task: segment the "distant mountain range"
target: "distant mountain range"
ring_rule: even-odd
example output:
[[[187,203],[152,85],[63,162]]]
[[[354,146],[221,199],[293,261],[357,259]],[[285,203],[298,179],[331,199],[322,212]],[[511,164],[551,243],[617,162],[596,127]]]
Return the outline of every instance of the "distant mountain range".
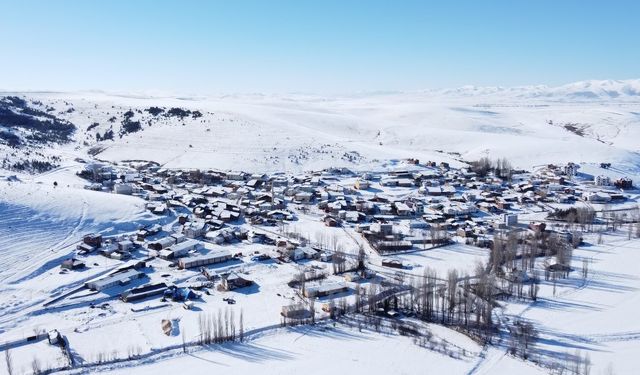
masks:
[[[425,92],[433,94],[451,96],[462,96],[466,97],[473,96],[498,96],[525,99],[541,99],[569,101],[636,100],[640,100],[640,79],[631,79],[629,80],[593,80],[581,81],[559,86],[534,85],[536,86],[496,87],[468,86],[452,89],[426,90]]]

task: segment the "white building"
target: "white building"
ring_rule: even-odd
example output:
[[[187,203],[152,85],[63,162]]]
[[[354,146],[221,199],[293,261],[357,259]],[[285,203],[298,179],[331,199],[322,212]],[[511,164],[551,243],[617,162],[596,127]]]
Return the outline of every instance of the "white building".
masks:
[[[193,221],[185,224],[183,228],[183,234],[188,238],[197,238],[202,236],[206,233],[208,228],[204,221]]]
[[[595,177],[594,180],[595,185],[600,186],[610,186],[611,184],[611,179],[607,176],[601,175],[599,175]]]
[[[85,284],[89,289],[97,291],[101,291],[111,287],[128,284],[132,280],[144,277],[144,273],[134,269],[130,269],[125,271],[116,273],[102,278],[90,281]]]
[[[516,214],[503,214],[503,222],[506,226],[510,226],[515,225],[518,223],[518,215]]]
[[[579,168],[579,165],[575,164],[576,163],[569,162],[568,164],[563,167],[563,170],[564,174],[570,177],[574,176],[576,175]]]
[[[587,193],[583,195],[583,198],[590,202],[598,202],[602,203],[603,202],[607,202],[611,201],[611,197],[609,194],[602,192],[596,192],[594,193]]]
[[[179,268],[183,269],[204,266],[224,262],[232,258],[231,253],[227,250],[219,250],[208,253],[210,254],[193,257],[184,258],[179,261]]]
[[[113,190],[115,194],[131,195],[133,192],[133,187],[131,184],[127,183],[118,183],[114,185]]]
[[[198,241],[190,239],[180,243],[178,243],[165,249],[159,251],[159,256],[164,259],[169,259],[178,258],[187,255],[189,251],[197,249],[200,245]]]
[[[358,179],[355,183],[354,186],[356,189],[361,190],[366,190],[370,188],[370,182],[367,180],[362,179]]]

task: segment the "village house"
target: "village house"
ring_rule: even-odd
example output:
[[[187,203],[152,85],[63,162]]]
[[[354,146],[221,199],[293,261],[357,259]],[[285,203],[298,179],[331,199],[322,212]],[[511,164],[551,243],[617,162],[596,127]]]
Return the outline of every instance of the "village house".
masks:
[[[146,277],[144,273],[134,269],[129,269],[124,271],[115,273],[95,280],[90,281],[84,284],[90,289],[96,291],[101,291],[115,286],[128,284],[130,281],[144,277]]]
[[[365,190],[369,189],[371,185],[369,181],[361,179],[357,179],[354,185],[354,186],[356,189],[361,190]]]
[[[331,295],[348,291],[348,288],[345,283],[341,282],[334,282],[330,283],[324,283],[319,285],[306,287],[304,293],[305,297],[309,298],[314,297],[323,297]]]
[[[221,277],[220,287],[225,291],[229,291],[250,286],[253,285],[253,281],[246,279],[242,277],[238,274],[234,272],[228,274]]]
[[[608,193],[602,192],[584,192],[582,196],[583,196],[583,199],[589,202],[600,203],[605,203],[611,201],[611,197]]]
[[[75,258],[69,258],[71,259],[64,260],[61,265],[62,270],[63,269],[72,270],[76,270],[85,268],[85,263]]]
[[[614,184],[617,188],[622,189],[632,189],[633,187],[633,182],[630,178],[626,177],[624,177],[616,180]]]
[[[310,317],[313,314],[306,305],[302,303],[292,305],[284,306],[282,307],[281,316],[292,319],[302,319]]]
[[[97,248],[101,247],[103,238],[102,235],[98,234],[88,234],[83,237],[83,243],[92,246],[93,248]]]
[[[113,189],[113,190],[115,194],[118,194],[129,195],[133,194],[133,185],[129,183],[118,183],[114,184]]]
[[[607,176],[601,175],[599,175],[594,178],[594,182],[596,186],[610,186],[611,184],[611,179]]]
[[[195,250],[200,247],[200,243],[192,238],[181,243],[178,243],[167,248],[163,249],[158,252],[159,257],[163,259],[168,260],[178,258],[187,255],[190,251]]]
[[[297,203],[307,204],[310,203],[313,197],[313,194],[309,192],[301,191],[294,194],[294,201]]]
[[[502,216],[503,222],[505,226],[513,226],[518,224],[518,215],[516,214],[503,214]]]
[[[197,267],[201,267],[213,264],[221,263],[226,261],[232,258],[230,251],[224,249],[220,249],[222,250],[213,251],[205,255],[183,258],[179,260],[178,265],[179,269],[185,269]]]
[[[579,168],[580,168],[579,165],[578,165],[574,163],[570,162],[563,166],[563,170],[564,174],[570,177],[576,176]]]
[[[399,216],[408,216],[412,214],[412,210],[410,209],[408,205],[402,202],[395,202],[394,205],[396,213]]]
[[[206,233],[208,229],[208,225],[203,221],[193,221],[186,223],[183,227],[183,234],[188,238],[194,239],[201,237]]]

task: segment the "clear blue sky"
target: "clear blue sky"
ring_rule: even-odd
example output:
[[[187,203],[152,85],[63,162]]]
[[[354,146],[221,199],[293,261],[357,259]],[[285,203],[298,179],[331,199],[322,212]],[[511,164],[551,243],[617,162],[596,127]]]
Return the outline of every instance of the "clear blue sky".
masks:
[[[336,93],[383,90],[409,90],[467,85],[490,85],[561,84],[583,79],[623,79],[640,77],[640,1],[573,1],[567,0],[451,1],[301,0],[293,1],[265,0],[247,1],[77,0],[0,0],[0,89],[78,89],[131,90],[159,90],[188,93],[261,92],[303,92]]]

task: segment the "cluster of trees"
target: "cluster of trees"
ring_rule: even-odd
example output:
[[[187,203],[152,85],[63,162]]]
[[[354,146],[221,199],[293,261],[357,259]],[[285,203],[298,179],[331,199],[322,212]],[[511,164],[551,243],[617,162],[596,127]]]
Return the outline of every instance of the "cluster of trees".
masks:
[[[347,272],[347,262],[346,255],[341,249],[334,252],[331,259],[333,272],[335,274],[341,274],[345,272]]]
[[[496,305],[496,295],[498,290],[495,277],[486,272],[482,265],[477,265],[477,275],[472,277],[458,274],[455,270],[449,271],[445,279],[440,279],[435,271],[427,268],[423,276],[419,277],[405,276],[397,285],[384,285],[370,284],[367,289],[356,288],[354,305],[348,305],[344,299],[338,301],[336,305],[330,304],[331,318],[338,318],[343,314],[351,312],[362,315],[367,325],[378,331],[383,323],[381,314],[391,310],[403,311],[422,320],[456,327],[483,340],[490,341],[492,336],[497,332],[493,317],[493,310]]]
[[[149,113],[153,116],[157,116],[165,111],[163,110],[165,109],[158,107],[153,106],[146,109],[144,110]]]
[[[556,258],[556,263],[563,265],[571,265],[573,250],[580,239],[579,233],[564,234],[560,234],[552,232],[546,232],[540,233],[534,236],[522,231],[511,230],[505,233],[497,234],[494,238],[494,242],[490,252],[489,265],[499,275],[502,269],[512,270],[517,269],[525,271],[534,271],[536,257]]]
[[[204,115],[200,111],[196,110],[193,111],[186,109],[175,107],[171,108],[167,110],[161,107],[153,106],[143,110],[155,117],[156,117],[162,114],[166,117],[176,117],[182,120],[186,117],[190,117],[196,119],[201,117]]]
[[[534,326],[531,322],[520,319],[517,319],[512,325],[508,327],[510,335],[509,350],[512,355],[521,357],[526,360],[530,358],[530,351],[534,345],[538,337],[538,333]]]
[[[22,143],[22,142],[21,138],[17,135],[8,131],[0,131],[0,141],[1,141],[6,144],[10,147],[15,148],[19,147]]]
[[[134,112],[130,110],[124,113],[124,117],[121,123],[121,128],[119,133],[120,137],[126,134],[137,132],[143,129],[139,121],[132,120]]]
[[[582,230],[592,230],[594,221],[596,216],[595,210],[591,207],[573,207],[566,209],[559,209],[553,212],[549,216],[552,218],[565,221],[570,224],[579,224]]]
[[[237,322],[236,321],[234,310],[226,309],[223,313],[220,309],[217,314],[200,314],[198,319],[199,329],[199,339],[198,344],[205,345],[230,341],[244,341],[244,322],[242,309]],[[182,345],[187,345],[184,341]]]
[[[101,142],[99,141],[112,140],[114,139],[114,133],[112,129],[108,129],[103,135],[101,135],[98,133],[96,133],[96,141]]]
[[[202,113],[200,111],[194,110],[196,111],[187,110],[180,108],[175,107],[170,109],[166,112],[166,116],[169,117],[177,117],[182,120],[186,117],[190,116],[194,119],[198,119],[196,118],[202,117]]]
[[[56,117],[44,111],[30,107],[26,101],[20,98],[10,96],[0,99],[0,123],[9,128],[22,129],[30,131],[29,139],[38,142],[53,142],[64,143],[69,141],[71,136],[76,129],[75,125],[65,120]]]
[[[572,269],[571,265],[575,240],[581,237],[576,233],[570,236],[566,236],[551,232],[542,233],[535,236],[530,235],[525,232],[510,231],[495,236],[489,259],[488,268],[499,278],[500,284],[501,296],[505,298],[527,298],[536,301],[539,289],[540,277],[535,267],[536,257],[545,257],[545,280],[553,280],[554,284],[558,278],[566,278]],[[588,273],[588,264],[582,268],[583,276],[586,280]]]
[[[481,177],[488,176],[489,172],[493,172],[496,176],[509,181],[513,173],[513,169],[511,163],[505,158],[493,160],[487,157],[480,158],[482,159],[470,162],[471,170]]]
[[[590,375],[592,364],[588,352],[583,356],[579,350],[576,350],[575,354],[565,353],[559,356],[550,363],[539,363],[548,367],[553,371],[551,373],[563,375]],[[611,363],[607,368],[605,368],[601,374],[614,375],[613,367],[612,369]]]
[[[32,159],[34,160],[25,160],[17,162],[10,166],[10,169],[18,171],[25,171],[37,173],[41,173],[46,172],[55,168],[59,165],[46,161],[38,160]]]

